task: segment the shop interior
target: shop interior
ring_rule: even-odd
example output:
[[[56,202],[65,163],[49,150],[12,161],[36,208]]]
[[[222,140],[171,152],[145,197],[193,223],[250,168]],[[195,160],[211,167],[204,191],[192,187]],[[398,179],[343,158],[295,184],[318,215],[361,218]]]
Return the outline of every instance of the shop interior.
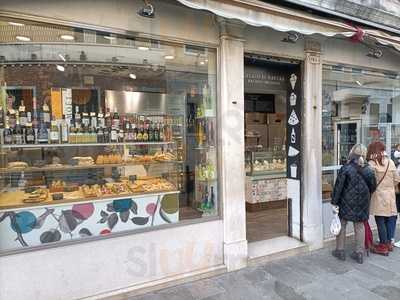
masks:
[[[180,44],[164,43],[160,41],[37,23],[20,23],[5,19],[0,21],[1,30],[0,39],[0,210],[11,211],[0,219],[0,234],[10,237],[0,248],[34,245],[178,222],[184,220],[218,215],[218,206],[216,118],[216,49]],[[23,222],[34,222],[42,215],[44,226],[32,228],[25,223],[15,225],[23,208]]]
[[[246,199],[247,241],[252,242],[265,240],[288,235],[288,217],[286,147],[287,128],[286,124],[287,116],[287,96],[289,72],[288,64],[281,61],[270,58],[248,55],[245,59],[245,132],[246,182]]]

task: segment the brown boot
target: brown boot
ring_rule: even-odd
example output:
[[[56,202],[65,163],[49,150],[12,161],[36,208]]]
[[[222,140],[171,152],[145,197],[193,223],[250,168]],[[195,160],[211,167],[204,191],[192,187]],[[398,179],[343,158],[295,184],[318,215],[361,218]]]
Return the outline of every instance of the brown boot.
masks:
[[[381,243],[377,245],[373,245],[375,246],[371,249],[371,252],[377,254],[385,256],[388,256],[389,254],[388,248],[387,248],[386,244]]]

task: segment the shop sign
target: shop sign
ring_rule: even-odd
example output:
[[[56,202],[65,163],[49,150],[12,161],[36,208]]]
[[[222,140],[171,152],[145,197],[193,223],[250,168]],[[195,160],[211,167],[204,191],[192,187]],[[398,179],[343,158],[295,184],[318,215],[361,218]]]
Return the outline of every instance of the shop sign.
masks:
[[[250,93],[260,91],[258,92],[271,91],[286,91],[286,80],[285,73],[278,70],[267,70],[264,68],[253,66],[245,66],[244,73],[244,87],[246,91]]]

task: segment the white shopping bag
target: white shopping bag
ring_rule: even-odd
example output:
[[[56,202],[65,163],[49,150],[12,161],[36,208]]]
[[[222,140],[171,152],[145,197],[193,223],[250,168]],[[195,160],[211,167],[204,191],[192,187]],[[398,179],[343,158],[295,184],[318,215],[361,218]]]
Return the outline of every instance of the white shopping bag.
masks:
[[[335,236],[339,235],[339,234],[341,230],[341,224],[340,219],[338,215],[339,211],[339,208],[336,206],[334,206],[333,209],[333,218],[331,222],[330,229],[331,233]]]

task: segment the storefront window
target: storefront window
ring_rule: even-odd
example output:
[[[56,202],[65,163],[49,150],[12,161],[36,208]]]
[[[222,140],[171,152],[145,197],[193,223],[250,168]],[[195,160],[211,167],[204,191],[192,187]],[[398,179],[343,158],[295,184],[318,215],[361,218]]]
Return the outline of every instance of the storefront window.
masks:
[[[216,92],[216,50],[205,47],[169,43],[157,40],[21,21],[22,20],[0,20],[0,201],[0,252],[52,243],[110,235],[116,232],[127,232],[176,223],[186,220],[218,215]]]
[[[328,199],[331,193],[337,171],[346,160],[351,147],[358,142],[366,146],[375,140],[379,140],[385,143],[388,154],[392,155],[395,145],[400,144],[400,79],[399,74],[360,69],[356,67],[334,66],[324,66],[323,75],[323,114],[322,118],[323,126],[322,131],[323,175],[323,198]]]

